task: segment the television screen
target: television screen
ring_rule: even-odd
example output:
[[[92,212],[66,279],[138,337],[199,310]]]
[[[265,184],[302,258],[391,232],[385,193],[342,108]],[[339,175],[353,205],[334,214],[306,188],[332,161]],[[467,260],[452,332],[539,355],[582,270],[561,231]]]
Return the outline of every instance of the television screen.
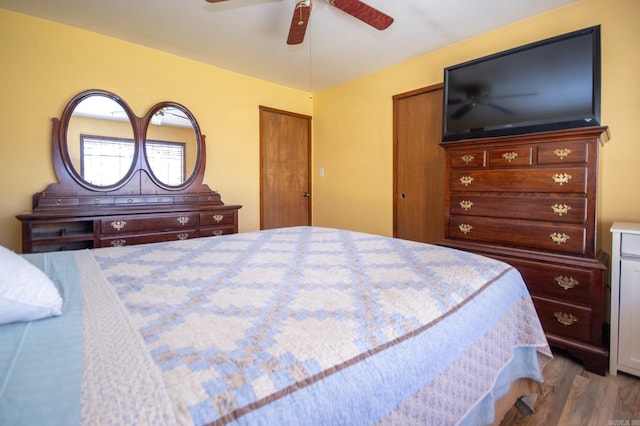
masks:
[[[446,68],[444,72],[444,90],[443,141],[499,136],[600,125],[600,26],[595,26]]]

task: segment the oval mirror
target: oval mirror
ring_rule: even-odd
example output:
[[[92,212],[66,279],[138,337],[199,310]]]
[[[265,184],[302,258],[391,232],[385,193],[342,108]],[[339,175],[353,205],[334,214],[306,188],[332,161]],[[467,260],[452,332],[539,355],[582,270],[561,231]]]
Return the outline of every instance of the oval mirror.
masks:
[[[108,190],[123,184],[133,171],[137,148],[130,109],[118,96],[108,92],[95,90],[81,93],[70,102],[62,117],[64,136],[62,143],[66,143],[66,150],[62,149],[68,156],[66,163],[71,165],[71,172],[75,179],[84,186],[99,190]]]
[[[185,185],[194,174],[200,151],[200,131],[194,116],[182,105],[172,102],[163,102],[153,107],[149,112],[146,119],[146,130],[144,142],[144,152],[153,178],[162,186],[173,188],[179,188]]]

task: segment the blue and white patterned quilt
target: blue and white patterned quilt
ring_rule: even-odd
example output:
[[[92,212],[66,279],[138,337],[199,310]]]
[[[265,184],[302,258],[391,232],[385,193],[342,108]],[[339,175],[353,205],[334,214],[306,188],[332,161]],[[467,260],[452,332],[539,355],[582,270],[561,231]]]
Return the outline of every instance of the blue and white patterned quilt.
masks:
[[[297,227],[175,242],[36,255],[64,294],[63,316],[16,326],[0,326],[0,374],[0,418],[7,424],[25,425],[47,413],[50,424],[153,425],[365,425],[369,424],[474,425],[492,423],[495,400],[505,395],[512,381],[522,377],[542,381],[541,365],[551,356],[530,297],[518,272],[505,263],[447,248],[361,233],[315,227]],[[71,363],[81,369],[81,382],[74,385],[70,369],[50,368],[49,358],[57,364]],[[65,382],[65,410],[55,409],[57,388],[45,384]],[[82,324],[77,346],[68,347],[69,327],[79,329]],[[79,401],[68,400],[71,394],[81,395]]]
[[[133,325],[141,334],[147,350],[160,370],[179,424],[363,424],[386,423],[455,424],[461,421],[476,425],[492,421],[493,401],[506,392],[504,386],[520,376],[541,380],[538,356],[550,353],[532,303],[519,273],[505,263],[446,248],[355,232],[313,227],[298,227],[176,242],[94,250],[92,254],[129,313]]]

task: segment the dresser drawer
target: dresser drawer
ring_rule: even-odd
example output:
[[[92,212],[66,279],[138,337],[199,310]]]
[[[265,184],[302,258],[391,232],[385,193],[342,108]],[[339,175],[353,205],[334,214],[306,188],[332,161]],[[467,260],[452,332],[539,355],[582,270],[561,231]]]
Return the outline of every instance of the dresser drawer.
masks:
[[[450,175],[450,185],[451,191],[492,191],[515,192],[562,193],[576,193],[587,194],[587,169],[580,167],[567,167],[565,168],[541,168],[530,170],[469,171],[452,171]]]
[[[213,211],[206,213],[200,213],[200,222],[201,226],[224,225],[231,225],[235,224],[236,220],[236,211]]]
[[[463,215],[497,217],[517,219],[528,219],[544,221],[581,224],[586,221],[588,199],[584,197],[565,197],[561,198],[555,197],[538,197],[514,195],[497,195],[482,193],[467,193],[463,194],[455,193],[450,196],[450,214]]]
[[[585,308],[540,297],[532,296],[533,301],[544,331],[548,333],[571,339],[577,339],[586,342],[591,342],[591,309]]]
[[[115,205],[141,205],[145,204],[146,200],[146,197],[138,196],[127,196],[125,197],[115,197],[114,200]]]
[[[622,256],[631,256],[636,257],[640,256],[640,234],[623,233],[621,236],[621,245],[620,252]]]
[[[184,240],[198,237],[198,231],[192,228],[179,231],[159,233],[144,235],[130,235],[116,236],[108,238],[102,238],[100,241],[100,247],[119,247],[129,245],[145,244],[147,243],[171,241]]]
[[[553,145],[546,145],[538,147],[537,153],[538,153],[537,163],[542,165],[547,164],[578,163],[587,163],[589,159],[588,156],[588,141],[569,141],[563,142],[561,141]]]
[[[518,147],[494,149],[489,151],[489,167],[505,167],[524,166],[528,166],[532,164],[532,153],[533,151],[532,147],[526,146],[522,147]]]
[[[215,227],[207,227],[199,229],[199,236],[202,237],[217,236],[231,234],[235,233],[235,229],[234,226],[219,226]]]
[[[451,215],[448,230],[450,237],[460,239],[537,250],[576,254],[584,254],[586,247],[586,228],[569,224],[557,225],[528,221],[521,221],[505,219]]]
[[[196,203],[202,203],[216,205],[222,205],[221,196],[217,193],[211,193],[206,195],[189,195],[177,196],[174,198],[175,202]]]
[[[115,204],[115,200],[114,197],[108,197],[100,196],[92,198],[91,197],[79,198],[79,205],[82,206],[111,206]]]
[[[125,234],[145,232],[153,232],[184,228],[192,228],[197,226],[198,214],[194,213],[174,213],[176,214],[164,215],[134,216],[124,216],[107,218],[100,220],[101,234]]]
[[[59,198],[40,198],[38,201],[38,207],[43,208],[51,207],[80,206],[79,198],[73,198],[61,197]]]
[[[145,197],[145,202],[149,204],[172,204],[173,202],[173,197],[164,195],[159,195],[157,196],[149,196]]]
[[[553,298],[559,300],[565,300],[588,307],[591,305],[591,298],[594,279],[594,271],[590,269],[579,268],[563,265],[555,265],[548,263],[531,261],[522,259],[509,259],[499,258],[512,265],[521,273],[530,293],[535,296],[544,296]]]
[[[452,168],[480,168],[485,167],[486,163],[486,152],[483,150],[473,151],[468,151],[451,152],[449,159],[449,163]]]

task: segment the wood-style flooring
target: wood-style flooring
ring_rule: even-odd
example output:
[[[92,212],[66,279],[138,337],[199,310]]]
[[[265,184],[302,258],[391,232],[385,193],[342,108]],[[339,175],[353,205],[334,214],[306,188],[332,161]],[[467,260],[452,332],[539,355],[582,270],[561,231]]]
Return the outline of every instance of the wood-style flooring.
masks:
[[[534,414],[525,417],[514,407],[507,413],[500,426],[537,426],[541,425],[548,426],[640,426],[640,378],[620,372],[615,377],[608,374],[604,377],[586,371],[580,362],[563,352],[554,350],[554,359],[547,364],[544,371],[545,382],[542,386],[542,393],[537,397]]]

